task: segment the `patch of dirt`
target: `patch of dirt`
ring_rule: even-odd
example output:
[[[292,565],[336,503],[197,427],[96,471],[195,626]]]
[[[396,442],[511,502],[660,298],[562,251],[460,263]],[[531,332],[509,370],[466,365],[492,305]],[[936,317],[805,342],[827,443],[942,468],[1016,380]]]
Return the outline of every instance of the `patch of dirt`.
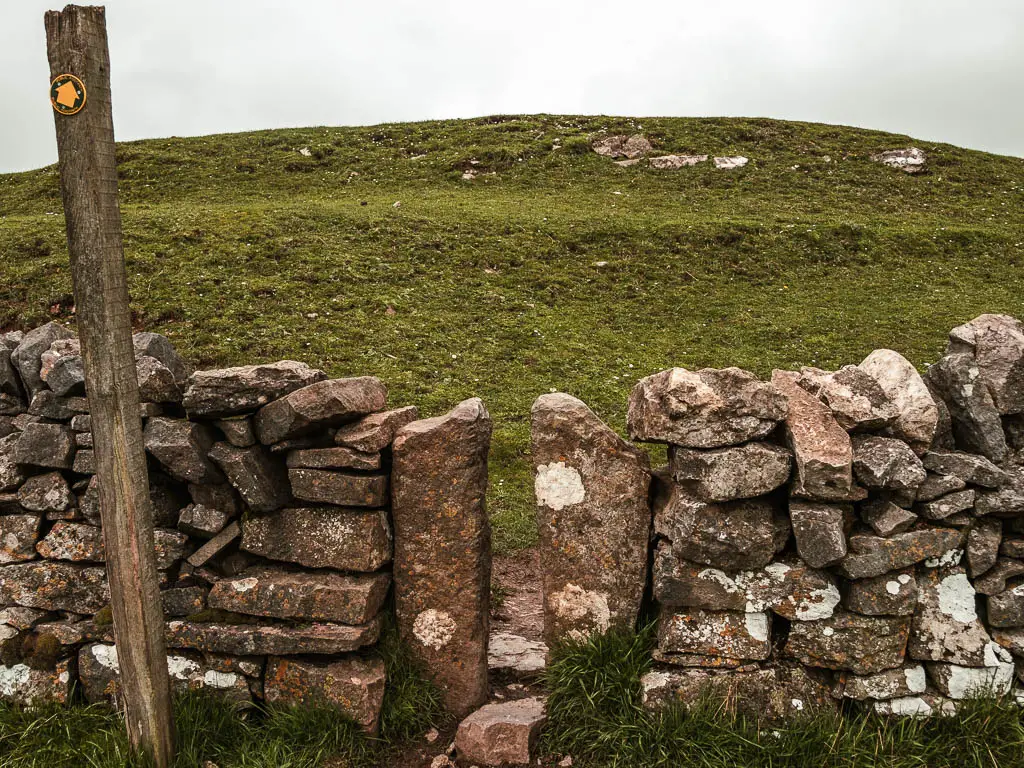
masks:
[[[491,632],[500,631],[519,635],[527,639],[538,641],[542,639],[543,629],[543,592],[539,554],[536,549],[527,549],[508,556],[495,557],[493,561],[492,590]]]

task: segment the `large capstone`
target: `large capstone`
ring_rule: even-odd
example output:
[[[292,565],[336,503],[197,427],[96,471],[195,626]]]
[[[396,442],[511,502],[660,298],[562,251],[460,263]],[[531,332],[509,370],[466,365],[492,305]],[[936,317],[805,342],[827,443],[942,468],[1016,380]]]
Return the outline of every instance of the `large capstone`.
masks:
[[[971,321],[952,330],[949,336],[948,352],[955,353],[963,352],[972,354],[985,386],[988,390],[997,409],[1002,414],[1015,414],[1024,412],[1024,323],[1008,315],[984,314]]]
[[[710,450],[670,448],[670,464],[674,479],[691,486],[699,497],[711,501],[728,501],[737,499],[752,498],[766,494],[784,484],[789,478],[792,461],[790,453],[785,449],[769,443],[753,442],[739,446]]]
[[[927,371],[927,380],[941,396],[949,409],[953,431],[957,444],[972,452],[979,453],[996,462],[1002,461],[1006,457],[1007,445],[999,413],[973,355],[965,353],[946,354]]]
[[[550,394],[539,397],[532,407],[532,450],[540,543],[540,558],[544,581],[545,639],[550,643],[567,636],[585,636],[612,628],[632,630],[639,614],[647,574],[646,555],[652,522],[648,500],[650,473],[647,455],[621,438],[580,401],[566,394]]]
[[[852,460],[853,454],[850,436],[837,422],[828,407],[798,384],[799,374],[783,371],[773,371],[772,381],[778,391],[782,392],[788,401],[788,413],[785,424],[788,443],[793,452],[797,474],[795,492],[803,496],[821,500],[850,500],[853,489]]]
[[[487,651],[491,561],[489,520],[486,513],[487,463],[492,427],[491,419],[481,400],[475,398],[463,402],[445,416],[411,422],[398,431],[393,446],[392,501],[396,540],[394,571],[396,614],[401,638],[430,672],[441,690],[448,710],[462,716],[487,700]]]
[[[189,380],[189,384],[184,394],[183,404],[191,416],[206,418],[222,417],[253,411],[296,390],[325,379],[326,374],[303,363],[286,360],[273,363],[195,372]]]
[[[334,507],[284,508],[269,514],[251,515],[245,520],[241,545],[243,550],[275,560],[296,563],[311,568],[332,568],[345,571],[367,572],[374,571],[390,561],[392,553],[391,532],[386,513],[380,510],[365,510]]]
[[[859,482],[871,490],[914,491],[924,482],[927,474],[920,458],[901,440],[870,435],[857,435],[853,441],[854,457],[853,466],[855,475]]]
[[[880,385],[872,376],[856,366],[849,365],[835,372],[829,372],[811,367],[801,368],[798,384],[816,396],[829,407],[840,426],[849,431],[879,430],[894,422],[898,414],[897,408]]]
[[[897,413],[896,419],[886,428],[886,435],[906,441],[916,453],[921,454],[931,447],[937,430],[939,417],[938,409],[922,377],[907,359],[893,350],[881,349],[874,351],[858,366],[875,379],[894,405]]]
[[[741,570],[762,568],[770,563],[777,552],[781,551],[789,537],[789,525],[783,513],[767,500],[747,500],[717,504],[700,500],[678,485],[673,485],[670,492],[656,501],[655,516],[655,532],[671,540],[674,552],[681,558],[726,570]]]
[[[258,437],[263,444],[267,445],[306,434],[316,429],[337,426],[354,421],[368,414],[383,410],[386,405],[387,390],[381,381],[373,376],[356,378],[325,380],[297,390],[263,407],[256,415],[254,425]]]
[[[738,368],[704,369],[694,372],[681,368],[673,368],[640,380],[633,389],[629,399],[628,428],[631,437],[636,440],[668,443],[691,448],[715,448],[742,443],[766,437],[787,414],[785,397],[771,385]]]
[[[265,697],[268,704],[332,708],[356,722],[367,732],[376,732],[385,691],[385,668],[380,658],[351,656],[327,662],[275,657],[268,659],[264,682]]]
[[[313,572],[294,572],[275,567],[260,566],[247,570],[235,577],[218,581],[207,596],[210,607],[244,614],[296,620],[324,621],[355,625],[367,623],[379,612],[390,586],[390,577],[387,573],[367,574],[344,574],[327,571]]]
[[[867,675],[902,666],[910,627],[909,618],[870,617],[838,611],[833,617],[814,622],[799,622],[792,625],[784,650],[785,655],[798,660],[808,666],[850,671],[860,675]]]

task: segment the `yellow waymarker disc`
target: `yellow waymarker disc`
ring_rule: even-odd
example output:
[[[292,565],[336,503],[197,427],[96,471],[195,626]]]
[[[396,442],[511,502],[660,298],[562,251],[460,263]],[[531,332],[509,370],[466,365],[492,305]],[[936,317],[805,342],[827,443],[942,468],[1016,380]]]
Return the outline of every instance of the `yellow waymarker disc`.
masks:
[[[51,104],[56,112],[63,115],[74,115],[84,107],[87,98],[85,85],[77,76],[70,74],[62,74],[54,78],[50,87],[50,96]]]

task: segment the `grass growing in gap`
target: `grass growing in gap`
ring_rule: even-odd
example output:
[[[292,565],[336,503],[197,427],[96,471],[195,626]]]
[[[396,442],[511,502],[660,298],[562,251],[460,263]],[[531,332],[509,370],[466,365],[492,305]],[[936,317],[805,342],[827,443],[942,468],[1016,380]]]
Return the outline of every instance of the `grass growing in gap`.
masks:
[[[400,747],[445,719],[437,689],[424,678],[399,641],[393,625],[387,625],[378,648],[387,668],[388,680],[379,735],[370,738],[353,722],[332,709],[271,707],[261,710],[241,710],[222,700],[195,692],[175,698],[177,745],[176,768],[201,768],[209,759],[220,768],[383,768]],[[131,754],[121,718],[103,706],[49,707],[29,710],[0,704],[0,765],[4,768],[147,768],[147,762]]]
[[[759,729],[755,723],[726,714],[707,701],[687,711],[680,707],[653,714],[642,709],[640,678],[650,667],[653,632],[650,627],[638,634],[611,634],[557,648],[545,679],[549,688],[548,721],[542,743],[543,751],[556,757],[571,753],[577,767],[699,768],[808,768],[1017,768],[1024,765],[1024,710],[1010,702],[983,700],[962,703],[956,718],[906,719],[882,718],[866,714],[843,715],[831,714],[805,718],[788,726]]]

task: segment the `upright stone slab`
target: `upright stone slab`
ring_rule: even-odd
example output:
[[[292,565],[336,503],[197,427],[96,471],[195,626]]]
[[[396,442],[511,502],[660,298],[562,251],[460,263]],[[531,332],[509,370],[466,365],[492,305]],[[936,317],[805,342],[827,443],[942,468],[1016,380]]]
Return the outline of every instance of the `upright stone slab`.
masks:
[[[489,521],[486,513],[487,457],[493,423],[482,401],[476,398],[465,401],[444,416],[412,422],[398,431],[393,446],[392,510],[395,529],[394,583],[397,620],[402,639],[432,674],[443,694],[447,708],[461,717],[486,701],[488,622],[491,558]]]
[[[983,455],[995,462],[1000,462],[1006,457],[1007,447],[999,413],[973,355],[966,353],[946,354],[927,371],[927,380],[941,396],[950,412],[954,437],[958,446]]]
[[[1008,315],[984,314],[950,332],[947,351],[951,353],[968,352],[973,355],[982,378],[1000,414],[1014,414],[1024,412],[1024,323]]]
[[[612,431],[581,401],[564,393],[541,395],[532,407],[532,446],[544,592],[545,640],[550,644],[568,635],[585,637],[611,628],[633,630],[640,610],[647,573],[647,549],[652,519],[648,499],[651,479],[648,456]]]
[[[897,417],[884,434],[906,441],[919,455],[931,448],[938,427],[939,415],[938,409],[922,377],[907,359],[894,350],[881,349],[873,351],[858,367],[874,378],[896,407]]]

